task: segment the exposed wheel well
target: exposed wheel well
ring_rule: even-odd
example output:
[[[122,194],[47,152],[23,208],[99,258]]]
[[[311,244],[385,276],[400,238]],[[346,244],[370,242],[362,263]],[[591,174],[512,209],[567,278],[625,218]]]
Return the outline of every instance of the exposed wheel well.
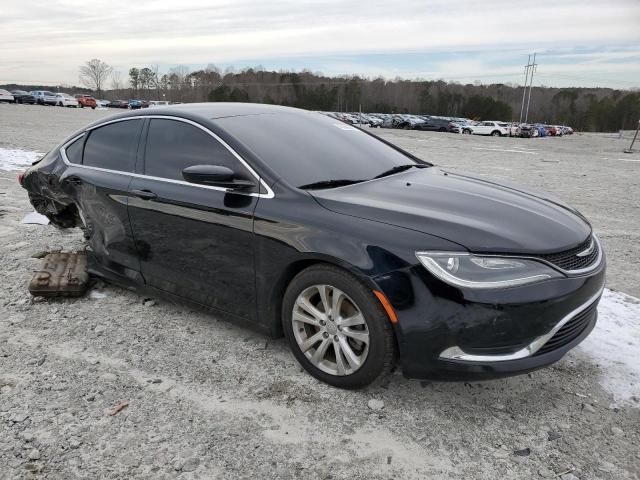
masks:
[[[73,202],[65,205],[61,203],[52,200],[36,193],[29,192],[29,198],[32,205],[37,212],[48,217],[52,224],[61,228],[72,228],[78,226],[84,226],[77,207]]]

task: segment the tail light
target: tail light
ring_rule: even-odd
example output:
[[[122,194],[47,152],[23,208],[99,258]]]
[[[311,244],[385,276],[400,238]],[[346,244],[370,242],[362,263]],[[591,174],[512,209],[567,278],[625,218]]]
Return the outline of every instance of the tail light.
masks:
[[[27,172],[26,170],[22,172],[18,175],[18,181],[21,186],[23,186],[25,176]]]

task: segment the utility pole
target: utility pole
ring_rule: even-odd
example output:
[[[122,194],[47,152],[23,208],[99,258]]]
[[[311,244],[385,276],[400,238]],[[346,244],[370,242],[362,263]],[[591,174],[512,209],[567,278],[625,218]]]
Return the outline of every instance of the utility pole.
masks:
[[[533,58],[533,62],[531,65],[531,73],[529,91],[528,95],[526,111],[525,116],[525,124],[528,120],[528,114],[530,102],[531,93],[532,89],[533,79],[534,74],[537,69],[537,64],[535,63],[536,57],[536,53],[534,52]]]
[[[527,64],[525,67],[525,80],[523,90],[523,95],[519,120],[519,123],[522,123],[522,118],[524,113],[524,109],[526,93],[528,81],[529,70],[531,66],[531,56],[529,53]]]

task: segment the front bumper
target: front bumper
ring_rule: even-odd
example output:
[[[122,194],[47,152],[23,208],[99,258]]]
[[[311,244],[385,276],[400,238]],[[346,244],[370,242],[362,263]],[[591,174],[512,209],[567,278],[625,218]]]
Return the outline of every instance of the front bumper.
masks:
[[[605,263],[603,258],[600,267],[589,275],[550,280],[536,284],[493,291],[464,291],[450,286],[434,278],[420,265],[383,275],[374,279],[393,305],[398,319],[396,333],[403,372],[406,377],[452,380],[490,379],[522,373],[543,367],[556,361],[585,338],[594,327],[597,317],[597,305],[604,287]]]

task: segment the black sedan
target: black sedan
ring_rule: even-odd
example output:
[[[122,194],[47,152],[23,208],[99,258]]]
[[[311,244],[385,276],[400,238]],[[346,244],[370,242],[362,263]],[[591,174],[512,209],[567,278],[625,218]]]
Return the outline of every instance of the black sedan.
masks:
[[[114,101],[110,101],[107,105],[108,108],[115,108],[128,109],[129,107],[129,102],[128,102],[124,100],[112,100]]]
[[[35,98],[28,92],[20,90],[14,90],[10,92],[14,98],[14,103],[25,104],[35,104],[36,102]]]
[[[429,118],[423,123],[419,123],[412,128],[416,130],[431,131],[446,132],[450,130],[450,122],[447,120],[436,118]]]
[[[594,326],[605,277],[604,253],[587,220],[580,213],[545,194],[443,170],[365,131],[323,115],[285,107],[229,103],[185,105],[129,112],[103,119],[73,134],[28,170],[21,179],[35,208],[60,227],[82,226],[88,239],[90,272],[109,281],[207,308],[222,316],[250,324],[273,336],[285,335],[296,358],[309,373],[332,385],[349,388],[364,386],[388,372],[397,358],[407,377],[453,379],[485,379],[529,371],[555,362],[587,336]]]

